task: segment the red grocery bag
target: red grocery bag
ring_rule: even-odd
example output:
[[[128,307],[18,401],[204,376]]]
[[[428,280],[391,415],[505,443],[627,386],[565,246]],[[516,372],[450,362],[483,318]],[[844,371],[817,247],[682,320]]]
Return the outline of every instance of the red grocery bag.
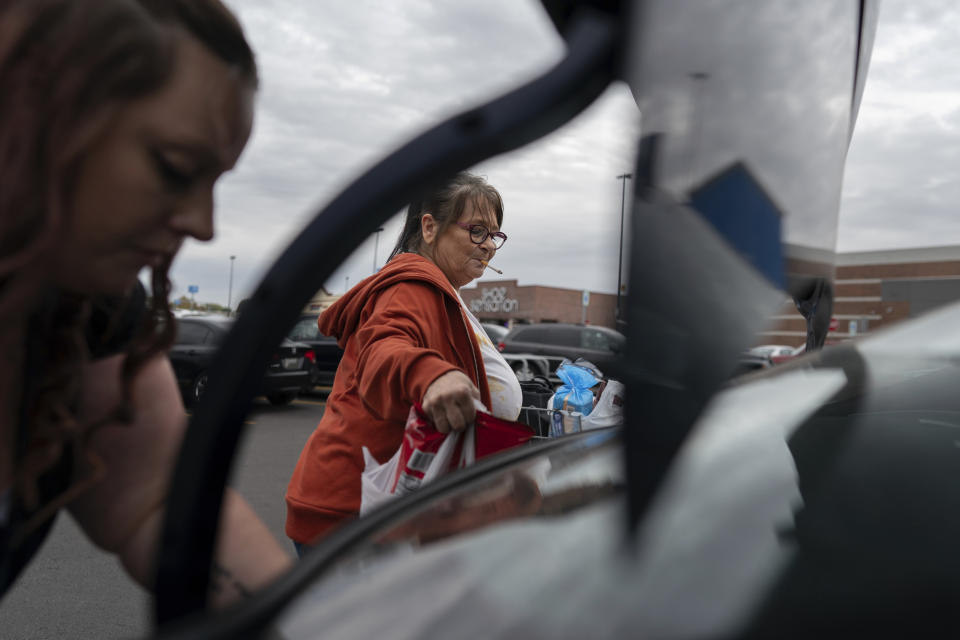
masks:
[[[412,492],[439,476],[471,464],[478,459],[528,441],[534,434],[528,425],[499,419],[478,408],[474,425],[460,432],[440,433],[429,422],[420,405],[415,403],[409,413],[401,446],[390,460],[381,464],[363,447],[365,469],[361,477],[362,485],[361,515],[390,497]]]

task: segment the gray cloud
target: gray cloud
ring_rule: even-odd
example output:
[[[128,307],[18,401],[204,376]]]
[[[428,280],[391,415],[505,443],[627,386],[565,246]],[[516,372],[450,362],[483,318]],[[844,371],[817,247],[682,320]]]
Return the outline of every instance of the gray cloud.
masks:
[[[233,300],[252,291],[269,264],[315,212],[360,173],[402,143],[451,114],[498,95],[548,68],[563,55],[562,42],[536,1],[497,0],[484,3],[368,0],[349,2],[305,2],[301,0],[227,0],[238,15],[257,53],[262,78],[254,133],[239,166],[218,188],[218,238],[209,244],[188,243],[171,273],[179,294],[189,283],[200,286],[199,298],[226,302],[229,255],[236,255]],[[567,128],[529,147],[474,168],[502,191],[506,205],[505,231],[511,235],[508,245],[497,257],[497,264],[520,282],[613,291],[616,285],[616,249],[619,225],[619,184],[613,177],[629,168],[636,108],[628,92],[621,86]],[[372,237],[327,281],[334,292],[372,272],[374,245]],[[399,230],[399,218],[386,225],[377,250],[379,265],[385,260]]]
[[[960,93],[960,58],[960,8],[946,0],[926,0],[922,2],[887,0],[882,2],[874,52],[860,113],[848,155],[839,226],[838,248],[847,251],[960,244],[960,217],[957,205],[960,200]]]
[[[274,258],[315,213],[354,178],[400,144],[453,113],[494,96],[542,72],[563,55],[563,45],[536,1],[491,0],[487,2],[356,0],[349,2],[290,0],[226,0],[238,14],[258,56],[262,80],[254,132],[239,166],[218,186],[218,236],[211,244],[188,243],[171,272],[179,295],[189,283],[201,286],[198,299],[226,302],[230,254],[235,256],[233,303],[253,289]],[[951,176],[958,140],[960,96],[950,91],[960,67],[953,37],[960,26],[960,11],[948,2],[886,1],[882,6],[872,66],[847,166],[839,231],[839,248],[849,250],[960,242],[960,224],[953,222],[952,204],[960,194]],[[474,168],[502,191],[506,207],[504,230],[511,238],[496,258],[496,265],[519,282],[615,292],[622,186],[615,176],[631,169],[638,111],[629,90],[619,84],[574,122],[545,139]],[[339,291],[373,271],[374,242],[372,237],[327,281],[328,289]],[[387,222],[377,249],[377,264],[382,264],[394,242],[400,220]]]

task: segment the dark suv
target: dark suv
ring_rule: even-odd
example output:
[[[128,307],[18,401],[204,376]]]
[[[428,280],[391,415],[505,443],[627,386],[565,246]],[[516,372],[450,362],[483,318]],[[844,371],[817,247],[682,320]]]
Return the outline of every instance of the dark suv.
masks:
[[[310,365],[310,388],[320,385],[331,386],[343,354],[342,350],[338,345],[336,339],[324,335],[319,332],[318,323],[319,314],[306,314],[301,316],[288,335],[288,339],[308,345],[310,349],[307,354]]]
[[[233,319],[219,316],[196,316],[176,319],[176,339],[168,354],[173,367],[184,401],[188,406],[196,403],[205,392],[208,382],[208,370],[218,349],[233,323]],[[279,405],[291,403],[309,382],[310,375],[305,356],[308,346],[286,340],[277,349],[264,377],[261,392],[271,404]]]
[[[505,337],[499,346],[501,351],[507,353],[526,353],[547,357],[550,361],[551,372],[556,370],[563,358],[575,359],[584,358],[603,370],[619,358],[623,351],[625,339],[621,333],[607,327],[573,324],[551,323],[516,325]]]

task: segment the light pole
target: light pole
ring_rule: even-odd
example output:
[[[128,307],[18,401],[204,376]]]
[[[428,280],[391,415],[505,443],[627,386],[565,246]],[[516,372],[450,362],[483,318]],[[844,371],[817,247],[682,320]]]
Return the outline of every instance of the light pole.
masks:
[[[228,303],[227,305],[228,315],[232,314],[232,310],[231,306],[232,302],[232,287],[233,273],[234,263],[236,256],[231,254],[230,259],[230,266],[228,286]]]
[[[622,192],[621,209],[620,232],[618,270],[616,310],[616,321],[619,325],[622,319],[621,306],[622,270],[623,238],[625,201],[625,189],[626,181],[632,178],[632,174],[625,173],[617,176],[617,179],[622,181]]]
[[[375,274],[377,271],[377,260],[378,246],[380,234],[384,229],[380,226],[376,231],[374,252],[373,265],[373,273]]]

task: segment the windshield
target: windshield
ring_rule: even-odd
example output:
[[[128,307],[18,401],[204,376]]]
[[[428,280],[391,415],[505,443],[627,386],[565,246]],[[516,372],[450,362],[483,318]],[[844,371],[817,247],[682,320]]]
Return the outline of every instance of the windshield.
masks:
[[[288,336],[290,340],[298,341],[299,340],[315,340],[325,338],[319,331],[317,323],[317,316],[310,316],[299,319]]]

